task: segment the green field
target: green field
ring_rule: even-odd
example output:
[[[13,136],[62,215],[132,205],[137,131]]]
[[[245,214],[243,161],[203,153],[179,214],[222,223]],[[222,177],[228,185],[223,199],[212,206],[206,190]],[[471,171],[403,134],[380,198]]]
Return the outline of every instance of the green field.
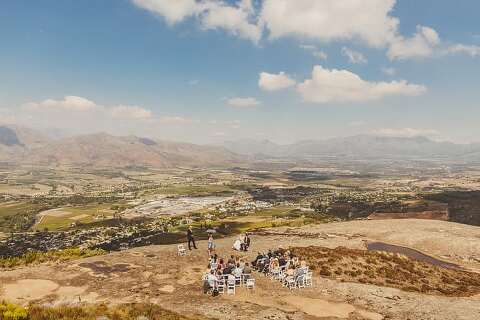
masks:
[[[217,185],[198,185],[200,186],[181,184],[173,185],[162,187],[155,189],[155,193],[166,194],[178,195],[195,196],[203,196],[219,194],[233,194],[236,190],[229,186]]]
[[[105,220],[113,218],[112,204],[97,204],[93,205],[90,205],[78,207],[67,207],[61,208],[58,210],[64,213],[60,216],[53,215],[46,215],[42,218],[41,222],[34,226],[33,230],[39,230],[39,231],[47,229],[51,231],[65,230],[71,227],[72,223],[88,224],[99,220],[94,219],[98,215],[103,215]]]
[[[0,231],[4,232],[19,231],[27,228],[34,223],[37,212],[42,209],[42,205],[20,202],[9,202],[0,204]]]

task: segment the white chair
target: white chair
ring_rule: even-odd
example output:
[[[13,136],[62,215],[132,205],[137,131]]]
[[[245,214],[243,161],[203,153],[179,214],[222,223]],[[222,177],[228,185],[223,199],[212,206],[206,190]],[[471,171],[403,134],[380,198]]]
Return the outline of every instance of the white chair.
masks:
[[[216,281],[216,287],[219,294],[224,294],[225,292],[226,285],[225,284],[225,280],[223,279]]]
[[[272,269],[270,273],[271,278],[277,280],[279,279],[279,276],[281,272],[281,269],[279,268],[274,268],[276,269]]]
[[[305,288],[306,284],[305,283],[305,276],[304,274],[299,276],[298,276],[296,280],[296,286],[299,288]]]
[[[295,289],[296,287],[296,282],[294,278],[295,277],[289,276],[288,275],[285,279],[285,286],[289,288],[290,289]]]
[[[241,274],[240,276],[235,275],[235,284],[241,286],[242,286],[242,278]]]
[[[186,256],[186,252],[187,253],[185,248],[183,244],[179,244],[177,247],[177,252],[178,256]]]
[[[307,272],[304,279],[305,283],[305,286],[309,287],[313,286],[313,272],[309,271],[310,272]]]
[[[245,274],[242,274],[242,285],[245,284],[248,279],[251,278],[251,274],[249,273]]]
[[[227,294],[234,294],[235,296],[235,280],[231,279],[227,281]]]
[[[246,288],[249,289],[254,289],[255,285],[255,279],[251,278],[248,278],[246,281]]]

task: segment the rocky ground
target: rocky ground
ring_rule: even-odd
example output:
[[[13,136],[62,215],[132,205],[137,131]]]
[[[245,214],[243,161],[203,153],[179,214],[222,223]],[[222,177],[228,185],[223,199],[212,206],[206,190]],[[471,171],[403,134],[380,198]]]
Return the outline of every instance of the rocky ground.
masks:
[[[199,314],[218,319],[283,319],[287,320],[340,319],[480,319],[480,296],[454,297],[403,291],[397,288],[350,282],[315,275],[313,288],[289,291],[276,282],[257,274],[257,286],[252,292],[240,287],[235,296],[212,297],[203,294],[201,277],[206,268],[207,256],[205,242],[198,242],[199,249],[191,252],[185,257],[176,257],[176,245],[143,247],[61,264],[36,266],[0,272],[0,298],[23,304],[33,301],[55,305],[65,303],[73,304],[105,302],[114,304],[128,302],[150,302],[158,304],[165,308],[187,315]],[[255,256],[256,252],[279,247],[289,247],[320,246],[330,248],[341,246],[353,249],[365,249],[365,241],[379,241],[411,247],[437,258],[458,264],[473,271],[480,269],[480,228],[440,221],[422,220],[375,220],[315,225],[298,228],[276,228],[252,237],[252,250],[242,256],[250,261]],[[225,256],[236,253],[231,248],[233,238],[228,238],[216,241],[218,254]]]

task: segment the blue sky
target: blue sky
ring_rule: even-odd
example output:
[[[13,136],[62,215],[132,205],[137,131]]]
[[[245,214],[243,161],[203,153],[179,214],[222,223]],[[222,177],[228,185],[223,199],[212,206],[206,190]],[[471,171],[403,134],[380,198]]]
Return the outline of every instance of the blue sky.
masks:
[[[360,0],[259,0],[255,1],[187,0],[109,0],[101,1],[49,0],[35,1],[18,0],[1,2],[0,10],[0,122],[47,128],[55,128],[74,133],[105,131],[117,134],[133,134],[201,143],[209,143],[240,138],[270,139],[282,143],[305,139],[316,139],[365,133],[402,136],[425,135],[435,139],[462,142],[480,141],[480,91],[480,24],[478,17],[480,2],[472,0],[453,1],[375,0],[367,3]],[[343,3],[343,8],[331,9],[330,3]]]

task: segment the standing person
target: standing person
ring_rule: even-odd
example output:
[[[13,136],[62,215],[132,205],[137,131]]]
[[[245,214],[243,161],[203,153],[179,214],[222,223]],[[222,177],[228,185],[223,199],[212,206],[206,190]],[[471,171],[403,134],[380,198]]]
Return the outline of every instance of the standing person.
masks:
[[[244,242],[243,240],[244,247],[244,251],[248,251],[249,247],[250,247],[250,243],[251,241],[248,233],[245,233]]]
[[[211,256],[213,254],[215,247],[215,245],[213,240],[213,236],[214,235],[210,234],[208,239],[208,243],[207,247],[209,256]]]
[[[192,228],[193,227],[189,226],[187,231],[187,235],[188,245],[189,250],[191,250],[191,244],[193,244],[193,246],[196,250],[197,249],[193,235]]]

